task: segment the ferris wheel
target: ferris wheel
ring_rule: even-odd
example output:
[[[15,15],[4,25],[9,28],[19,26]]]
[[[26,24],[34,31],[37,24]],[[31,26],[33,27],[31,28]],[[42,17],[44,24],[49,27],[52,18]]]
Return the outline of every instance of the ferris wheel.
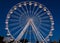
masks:
[[[40,3],[32,1],[26,1],[19,3],[12,7],[8,13],[6,19],[6,23],[5,21],[6,25],[6,28],[5,28],[7,31],[7,36],[11,36],[14,40],[18,41],[22,39],[26,39],[30,42],[34,42],[39,41],[39,42],[44,41],[42,42],[47,43],[48,40],[49,42],[49,37],[54,35],[52,33],[52,32],[54,29],[54,21],[50,11],[46,8],[48,7],[46,7]]]

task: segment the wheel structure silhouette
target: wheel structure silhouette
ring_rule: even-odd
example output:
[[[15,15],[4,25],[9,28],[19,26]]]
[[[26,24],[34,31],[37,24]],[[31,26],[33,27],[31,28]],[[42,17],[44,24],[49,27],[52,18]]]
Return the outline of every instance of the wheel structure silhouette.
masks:
[[[54,22],[53,17],[51,13],[47,8],[47,7],[43,5],[40,3],[32,1],[23,1],[25,2],[21,2],[13,6],[8,13],[6,18],[5,25],[6,23],[6,28],[5,28],[7,31],[7,36],[11,36],[15,41],[20,41],[18,40],[26,39],[30,42],[36,43],[35,42],[37,41],[47,43],[48,40],[49,42],[49,37],[54,35],[52,33],[52,32],[54,29]]]

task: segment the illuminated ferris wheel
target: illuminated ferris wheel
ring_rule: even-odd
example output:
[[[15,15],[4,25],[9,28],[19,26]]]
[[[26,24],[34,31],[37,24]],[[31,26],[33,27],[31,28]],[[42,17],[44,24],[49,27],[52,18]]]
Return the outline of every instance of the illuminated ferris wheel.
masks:
[[[31,1],[28,2],[27,0],[26,2],[22,2],[17,4],[11,8],[7,15],[6,22],[5,21],[6,25],[6,28],[5,28],[7,31],[7,35],[12,37],[14,40],[18,41],[22,39],[26,39],[30,42],[34,42],[39,41],[39,42],[44,41],[42,42],[47,43],[48,40],[49,42],[49,37],[54,35],[52,33],[52,32],[54,29],[54,21],[50,11],[43,5],[37,2]]]

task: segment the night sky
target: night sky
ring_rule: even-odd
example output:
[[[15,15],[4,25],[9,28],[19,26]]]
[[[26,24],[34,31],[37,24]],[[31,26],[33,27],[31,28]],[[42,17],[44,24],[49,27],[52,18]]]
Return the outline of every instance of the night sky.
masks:
[[[32,1],[36,1],[43,4],[44,5],[50,10],[53,16],[55,24],[54,27],[55,30],[53,32],[53,37],[51,37],[51,40],[57,40],[57,42],[60,38],[60,1],[58,0],[30,0]],[[0,35],[2,36],[6,36],[6,32],[7,33],[5,29],[5,22],[8,11],[16,4],[23,1],[29,1],[27,0],[0,0]]]

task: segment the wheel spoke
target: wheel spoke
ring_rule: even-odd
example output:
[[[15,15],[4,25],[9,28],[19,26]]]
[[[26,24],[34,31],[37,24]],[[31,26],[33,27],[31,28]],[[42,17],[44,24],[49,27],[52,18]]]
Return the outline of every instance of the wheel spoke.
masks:
[[[34,13],[34,16],[36,14],[39,9],[38,7]]]
[[[26,12],[24,8],[22,6],[23,13],[26,14]]]
[[[19,9],[16,10],[18,11],[22,14],[20,15],[24,15],[24,13]]]
[[[15,36],[21,31],[23,27],[22,27],[12,36]],[[17,29],[17,28],[16,27],[16,29]]]
[[[40,26],[40,28],[46,31],[50,31],[48,29],[43,27],[44,26]]]

